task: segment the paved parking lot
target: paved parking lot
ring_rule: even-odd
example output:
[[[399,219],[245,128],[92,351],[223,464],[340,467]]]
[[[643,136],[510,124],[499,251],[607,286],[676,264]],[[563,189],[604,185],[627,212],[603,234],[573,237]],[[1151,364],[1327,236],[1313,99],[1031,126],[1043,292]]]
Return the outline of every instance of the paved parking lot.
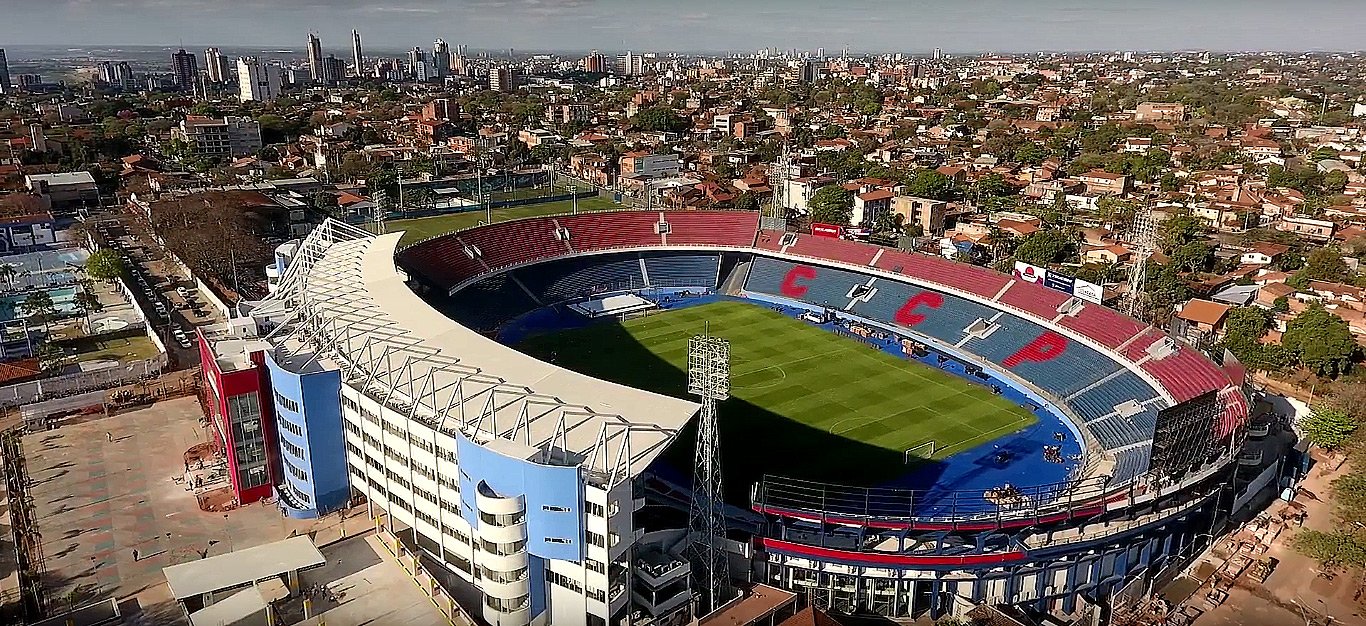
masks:
[[[72,424],[24,437],[24,449],[33,483],[31,493],[37,510],[47,571],[46,586],[50,599],[68,598],[76,602],[115,597],[128,600],[127,612],[145,612],[145,623],[175,623],[180,611],[171,599],[161,569],[169,565],[286,538],[291,532],[315,534],[320,543],[339,538],[338,516],[313,521],[284,519],[275,507],[256,503],[225,514],[200,512],[194,495],[175,480],[184,474],[183,451],[208,439],[199,422],[202,413],[195,397],[175,399],[113,417]],[[359,531],[365,520],[353,518],[346,523]]]

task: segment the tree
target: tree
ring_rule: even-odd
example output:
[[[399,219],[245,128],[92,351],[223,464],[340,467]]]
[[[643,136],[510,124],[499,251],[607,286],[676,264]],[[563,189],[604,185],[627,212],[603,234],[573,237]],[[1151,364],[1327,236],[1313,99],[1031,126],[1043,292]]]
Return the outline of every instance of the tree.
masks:
[[[1289,300],[1287,296],[1278,296],[1273,302],[1272,309],[1274,312],[1281,313],[1285,313],[1289,311]]]
[[[111,249],[106,248],[98,250],[91,254],[84,264],[85,273],[92,279],[105,281],[114,280],[124,275],[127,269],[122,259],[117,252]]]
[[[1347,412],[1333,405],[1322,405],[1314,408],[1310,415],[1302,421],[1301,426],[1309,440],[1316,445],[1326,450],[1335,450],[1340,448],[1349,441],[1353,433],[1357,428],[1357,423]]]
[[[1046,266],[1063,260],[1071,254],[1073,242],[1064,232],[1058,229],[1045,229],[1036,231],[1022,238],[1019,245],[1015,250],[1014,255],[1016,260],[1038,266]]]
[[[1366,564],[1366,547],[1353,533],[1342,531],[1323,532],[1310,529],[1302,529],[1292,538],[1292,545],[1298,552],[1318,561],[1325,567],[1346,566],[1354,566]]]
[[[645,109],[640,111],[631,120],[638,128],[648,131],[682,132],[688,128],[688,121],[675,114],[672,110],[666,107],[659,106]]]
[[[28,293],[25,299],[21,302],[20,307],[25,311],[27,315],[42,318],[45,329],[48,320],[56,311],[55,304],[47,291],[43,290],[36,290]]]
[[[812,222],[842,225],[849,225],[852,215],[854,196],[852,192],[838,185],[828,185],[818,189],[808,202],[808,208]]]
[[[738,195],[734,202],[734,208],[738,210],[749,211],[757,211],[761,208],[758,199],[752,192],[746,191]]]
[[[1202,241],[1191,241],[1175,249],[1170,256],[1171,263],[1188,272],[1193,273],[1201,271],[1207,266],[1213,254],[1213,247]]]
[[[1188,212],[1179,212],[1168,217],[1161,225],[1159,229],[1159,239],[1163,250],[1172,251],[1199,238],[1204,231],[1204,223],[1197,217]]]
[[[1348,371],[1352,361],[1358,353],[1358,348],[1348,324],[1339,317],[1329,312],[1320,303],[1315,303],[1290,321],[1282,338],[1282,345],[1302,364],[1321,376],[1336,377]]]
[[[1244,306],[1231,309],[1225,321],[1225,333],[1222,345],[1235,355],[1245,365],[1262,369],[1270,369],[1268,361],[1269,356],[1261,340],[1272,326],[1272,315],[1260,306]]]
[[[907,193],[913,196],[941,200],[949,200],[954,198],[957,192],[955,183],[951,178],[935,170],[925,169],[917,172],[907,185]]]
[[[1287,280],[1287,284],[1299,288],[1305,288],[1310,281],[1343,282],[1350,277],[1351,271],[1342,258],[1341,252],[1338,248],[1331,246],[1315,248],[1308,256],[1303,267]]]
[[[73,297],[73,304],[83,315],[88,317],[90,313],[98,312],[103,310],[103,306],[98,297],[93,291],[87,290],[81,290]]]

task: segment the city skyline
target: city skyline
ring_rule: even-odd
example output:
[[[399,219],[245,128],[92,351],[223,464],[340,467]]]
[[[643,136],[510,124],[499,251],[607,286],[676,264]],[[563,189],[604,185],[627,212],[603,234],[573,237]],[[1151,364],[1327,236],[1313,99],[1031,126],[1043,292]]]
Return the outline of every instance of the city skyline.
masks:
[[[309,33],[317,33],[331,49],[346,49],[351,29],[360,30],[370,48],[399,49],[440,38],[478,48],[539,50],[669,50],[687,52],[743,51],[762,47],[870,51],[1005,52],[1131,50],[1360,50],[1355,25],[1366,20],[1366,4],[1342,0],[1312,0],[1292,5],[1264,0],[1189,2],[1173,0],[1092,3],[1058,0],[1017,3],[995,0],[966,3],[934,1],[908,5],[859,0],[840,2],[821,0],[758,1],[741,4],[699,0],[683,5],[618,0],[467,0],[451,3],[428,0],[398,0],[381,5],[346,0],[283,5],[255,0],[225,3],[189,0],[171,5],[159,0],[65,1],[6,0],[9,10],[0,28],[0,43],[7,45],[164,46],[286,46],[298,49]],[[1308,15],[1332,16],[1310,29],[1280,29]]]

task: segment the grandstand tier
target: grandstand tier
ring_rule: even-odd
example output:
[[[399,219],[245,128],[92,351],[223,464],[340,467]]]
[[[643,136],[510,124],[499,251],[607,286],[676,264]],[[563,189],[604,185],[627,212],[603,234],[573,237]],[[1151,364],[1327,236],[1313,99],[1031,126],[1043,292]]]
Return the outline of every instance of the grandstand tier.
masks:
[[[896,326],[1010,372],[1071,410],[1082,422],[1097,424],[1104,448],[1128,451],[1151,437],[1151,423],[1158,410],[1213,392],[1241,387],[1242,381],[1187,346],[1105,307],[1088,302],[1066,314],[1058,312],[1069,296],[977,266],[849,241],[760,230],[756,213],[725,211],[621,211],[526,219],[488,225],[422,242],[401,251],[397,261],[430,284],[447,290],[495,270],[602,251],[662,251],[708,246],[754,256],[745,290],[848,313]],[[716,286],[721,263],[717,255],[684,256],[667,263],[647,257],[597,262],[589,258],[544,272],[518,271],[515,275],[531,293],[513,295],[550,303],[605,291],[655,286]],[[1246,401],[1225,400],[1221,422],[1234,429],[1247,418]],[[480,286],[507,294],[515,281]]]

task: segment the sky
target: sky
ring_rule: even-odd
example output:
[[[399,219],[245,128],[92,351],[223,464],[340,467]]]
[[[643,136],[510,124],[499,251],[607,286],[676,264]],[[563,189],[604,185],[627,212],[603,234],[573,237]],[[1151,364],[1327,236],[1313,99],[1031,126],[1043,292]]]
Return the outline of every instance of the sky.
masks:
[[[329,49],[346,49],[351,29],[359,29],[368,48],[428,48],[436,37],[475,49],[684,51],[693,52],[754,50],[763,47],[839,50],[925,52],[938,47],[948,52],[1000,52],[1118,50],[1356,50],[1365,48],[1361,25],[1366,24],[1366,0],[932,0],[0,0],[0,45],[116,46],[120,45],[267,46],[301,49],[308,32],[316,32]]]

